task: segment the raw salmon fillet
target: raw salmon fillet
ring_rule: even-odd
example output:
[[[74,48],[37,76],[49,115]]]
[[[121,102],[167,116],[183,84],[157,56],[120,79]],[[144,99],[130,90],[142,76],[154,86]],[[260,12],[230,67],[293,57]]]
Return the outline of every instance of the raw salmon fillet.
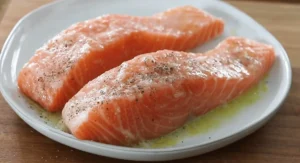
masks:
[[[270,69],[275,59],[274,49],[270,46],[247,39],[238,37],[230,37],[222,42],[214,49],[203,54],[199,54],[166,50],[140,55],[104,73],[87,84],[65,105],[62,113],[64,122],[76,138],[83,139],[92,140],[110,144],[125,145],[130,145],[140,141],[159,137],[172,131],[183,125],[189,118],[205,114],[217,106],[225,103],[231,100],[259,82]]]
[[[36,51],[35,55],[30,60],[23,68],[20,73],[18,79],[18,85],[21,91],[49,111],[57,111],[61,110],[67,101],[83,87],[86,83],[108,70],[119,65],[124,61],[131,59],[137,55],[164,49],[185,50],[192,48],[214,38],[222,33],[224,26],[223,21],[208,14],[196,8],[188,6],[184,6],[165,11],[165,12],[149,17],[138,17],[122,15],[108,15],[76,24],[61,32],[42,47]]]

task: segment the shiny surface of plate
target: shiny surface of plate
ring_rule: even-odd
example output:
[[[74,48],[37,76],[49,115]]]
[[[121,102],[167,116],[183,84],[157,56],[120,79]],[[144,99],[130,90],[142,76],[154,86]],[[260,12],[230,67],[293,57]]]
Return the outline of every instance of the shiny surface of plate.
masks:
[[[27,123],[32,127],[44,135],[60,143],[88,152],[100,155],[122,159],[151,161],[179,159],[204,153],[221,147],[240,139],[254,131],[263,125],[277,110],[285,98],[289,90],[291,82],[291,69],[287,54],[280,43],[267,31],[260,25],[248,16],[237,9],[221,1],[193,0],[166,0],[162,1],[158,0],[147,1],[131,0],[124,1],[120,0],[91,0],[87,3],[81,0],[67,0],[63,1],[56,1],[50,4],[35,10],[21,19],[16,25],[5,42],[0,59],[0,89],[3,96],[16,113]],[[96,17],[104,14],[115,13],[142,16],[150,15],[167,10],[165,9],[184,5],[192,5],[224,19],[225,23],[225,31],[222,36],[194,50],[196,52],[203,52],[212,48],[225,38],[233,35],[242,36],[262,42],[270,44],[275,47],[277,60],[268,76],[268,91],[256,102],[250,106],[244,109],[225,123],[209,132],[186,138],[183,143],[179,143],[172,147],[157,149],[150,149],[122,147],[87,141],[82,141],[78,140],[71,135],[54,128],[42,122],[36,112],[29,108],[27,101],[21,96],[17,86],[16,79],[19,72],[22,67],[40,46],[56,34],[74,23]]]

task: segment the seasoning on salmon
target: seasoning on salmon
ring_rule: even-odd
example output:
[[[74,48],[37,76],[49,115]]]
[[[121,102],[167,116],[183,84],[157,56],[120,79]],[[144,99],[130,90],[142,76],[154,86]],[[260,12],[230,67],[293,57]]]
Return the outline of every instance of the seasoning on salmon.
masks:
[[[97,141],[110,144],[125,145],[130,145],[138,142],[144,140],[156,138],[168,133],[182,126],[189,118],[202,115],[213,109],[217,106],[225,103],[240,95],[254,85],[257,84],[270,69],[275,59],[274,49],[270,46],[247,39],[239,37],[230,37],[222,42],[214,49],[203,54],[199,54],[166,50],[140,55],[104,73],[84,86],[65,106],[62,113],[64,122],[76,138]]]
[[[20,73],[18,79],[18,85],[21,91],[49,111],[58,111],[62,109],[66,102],[88,82],[108,70],[119,65],[124,61],[131,59],[137,55],[164,49],[183,50],[187,50],[212,39],[221,34],[224,28],[223,21],[210,15],[207,13],[196,8],[187,6],[172,9],[150,17],[138,17],[122,15],[108,15],[76,24],[63,31],[52,39],[42,47],[36,51],[35,55],[30,60],[23,68]]]

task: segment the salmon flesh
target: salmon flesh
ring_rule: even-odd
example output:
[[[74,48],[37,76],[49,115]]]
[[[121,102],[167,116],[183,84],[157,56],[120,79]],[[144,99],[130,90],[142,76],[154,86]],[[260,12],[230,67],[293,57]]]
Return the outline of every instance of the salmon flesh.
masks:
[[[142,17],[123,15],[107,15],[75,24],[58,34],[47,43],[35,52],[35,54],[23,68],[19,74],[18,79],[18,85],[21,91],[39,104],[48,111],[60,111],[68,100],[80,90],[86,83],[110,69],[119,65],[123,62],[132,58],[140,54],[166,49],[173,50],[186,50],[202,44],[216,37],[222,33],[224,29],[224,25],[223,21],[199,9],[189,6],[185,6],[167,10],[164,12],[148,17]]]
[[[129,145],[145,140],[156,138],[171,132],[183,125],[191,117],[196,117],[204,114],[220,105],[224,104],[243,93],[251,87],[259,82],[270,69],[275,59],[274,47],[251,40],[239,37],[229,37],[221,43],[214,49],[205,53],[191,53],[168,50],[162,50],[137,56],[108,71],[86,84],[65,106],[62,113],[64,122],[76,138],[97,141],[104,143],[120,145]]]

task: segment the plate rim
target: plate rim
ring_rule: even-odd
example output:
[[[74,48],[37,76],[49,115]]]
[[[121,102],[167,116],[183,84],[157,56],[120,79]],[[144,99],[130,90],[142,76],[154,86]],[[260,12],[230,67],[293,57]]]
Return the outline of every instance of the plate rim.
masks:
[[[241,129],[223,137],[217,140],[204,143],[184,146],[183,147],[161,148],[156,149],[136,148],[127,147],[112,145],[102,143],[78,140],[73,136],[62,132],[58,132],[53,128],[47,125],[38,123],[34,124],[35,120],[30,119],[26,113],[17,107],[13,99],[9,97],[4,89],[2,82],[0,80],[0,91],[2,95],[7,102],[10,106],[18,115],[22,119],[33,128],[38,128],[42,131],[36,130],[47,137],[55,141],[59,142],[68,146],[70,145],[53,138],[50,138],[47,134],[40,132],[51,132],[56,136],[61,136],[81,144],[92,146],[99,149],[100,148],[104,150],[115,150],[123,152],[147,153],[148,152],[158,154],[162,152],[167,153],[174,153],[193,150],[208,146],[220,142],[225,141],[238,134],[243,133],[247,131],[261,123],[275,114],[279,109],[282,104],[285,100],[288,94],[291,87],[292,79],[292,70],[290,62],[287,54],[285,50],[279,41],[267,30],[263,26],[248,15],[242,11],[235,7],[225,2],[215,0],[210,2],[217,3],[227,8],[233,12],[238,12],[240,16],[254,24],[262,31],[271,39],[277,44],[277,48],[281,51],[281,55],[285,58],[284,63],[284,67],[286,67],[287,73],[287,84],[281,94],[279,101],[274,104],[268,112],[257,118],[253,121],[242,127]],[[8,36],[2,48],[0,58],[0,75],[3,75],[2,68],[4,59],[6,55],[11,42],[14,38],[14,34],[19,27],[32,16],[45,9],[49,9],[57,5],[60,5],[66,2],[66,1],[59,0],[51,2],[31,11],[20,19],[15,25]],[[79,0],[69,0],[75,2]],[[72,147],[77,149],[82,150],[73,146]]]

